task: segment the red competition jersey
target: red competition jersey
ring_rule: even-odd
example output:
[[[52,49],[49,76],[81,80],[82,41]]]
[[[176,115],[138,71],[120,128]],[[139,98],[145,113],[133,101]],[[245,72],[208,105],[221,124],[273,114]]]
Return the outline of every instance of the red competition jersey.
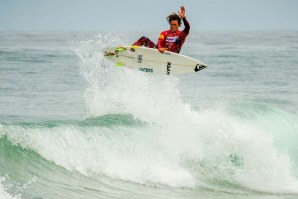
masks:
[[[179,53],[184,43],[186,38],[189,33],[190,26],[185,17],[183,20],[182,18],[185,27],[183,31],[178,30],[175,32],[171,32],[171,30],[168,30],[161,32],[160,36],[157,43],[157,47],[160,48],[168,48],[168,51]]]

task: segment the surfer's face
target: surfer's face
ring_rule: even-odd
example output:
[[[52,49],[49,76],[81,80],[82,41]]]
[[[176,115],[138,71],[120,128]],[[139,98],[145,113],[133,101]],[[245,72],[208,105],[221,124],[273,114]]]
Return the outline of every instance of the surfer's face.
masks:
[[[178,20],[171,20],[170,23],[170,30],[174,32],[178,30],[179,27]]]

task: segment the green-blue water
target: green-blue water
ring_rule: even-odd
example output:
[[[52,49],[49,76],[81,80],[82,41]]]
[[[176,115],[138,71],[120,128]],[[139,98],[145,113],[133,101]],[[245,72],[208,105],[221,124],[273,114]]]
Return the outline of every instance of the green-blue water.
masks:
[[[202,198],[206,199],[221,198],[229,199],[236,198],[262,199],[269,198],[298,198],[298,32],[288,31],[286,32],[192,32],[187,40],[181,53],[203,61],[208,64],[207,68],[193,75],[179,76],[155,76],[137,71],[116,67],[104,59],[100,52],[105,46],[124,45],[130,44],[144,34],[138,33],[123,34],[91,33],[44,33],[4,32],[0,33],[0,198],[146,198]],[[157,37],[154,33],[144,33],[154,41]]]

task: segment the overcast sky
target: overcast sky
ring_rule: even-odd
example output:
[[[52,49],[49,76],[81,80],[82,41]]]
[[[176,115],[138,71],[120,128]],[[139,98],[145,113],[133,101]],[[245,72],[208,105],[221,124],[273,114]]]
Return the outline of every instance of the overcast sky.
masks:
[[[298,30],[298,0],[183,0],[83,0],[0,0],[0,31],[86,31],[152,31],[168,29],[168,25],[165,19],[167,15],[174,11],[177,12],[181,4],[186,7],[186,15],[191,25],[192,30],[294,30]]]

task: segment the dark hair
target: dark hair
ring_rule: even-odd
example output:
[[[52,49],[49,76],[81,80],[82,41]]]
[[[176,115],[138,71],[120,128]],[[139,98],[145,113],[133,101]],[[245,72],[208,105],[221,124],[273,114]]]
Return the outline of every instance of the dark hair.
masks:
[[[167,18],[166,18],[169,23],[173,20],[177,20],[180,27],[181,23],[181,19],[179,15],[175,13],[170,14]]]

